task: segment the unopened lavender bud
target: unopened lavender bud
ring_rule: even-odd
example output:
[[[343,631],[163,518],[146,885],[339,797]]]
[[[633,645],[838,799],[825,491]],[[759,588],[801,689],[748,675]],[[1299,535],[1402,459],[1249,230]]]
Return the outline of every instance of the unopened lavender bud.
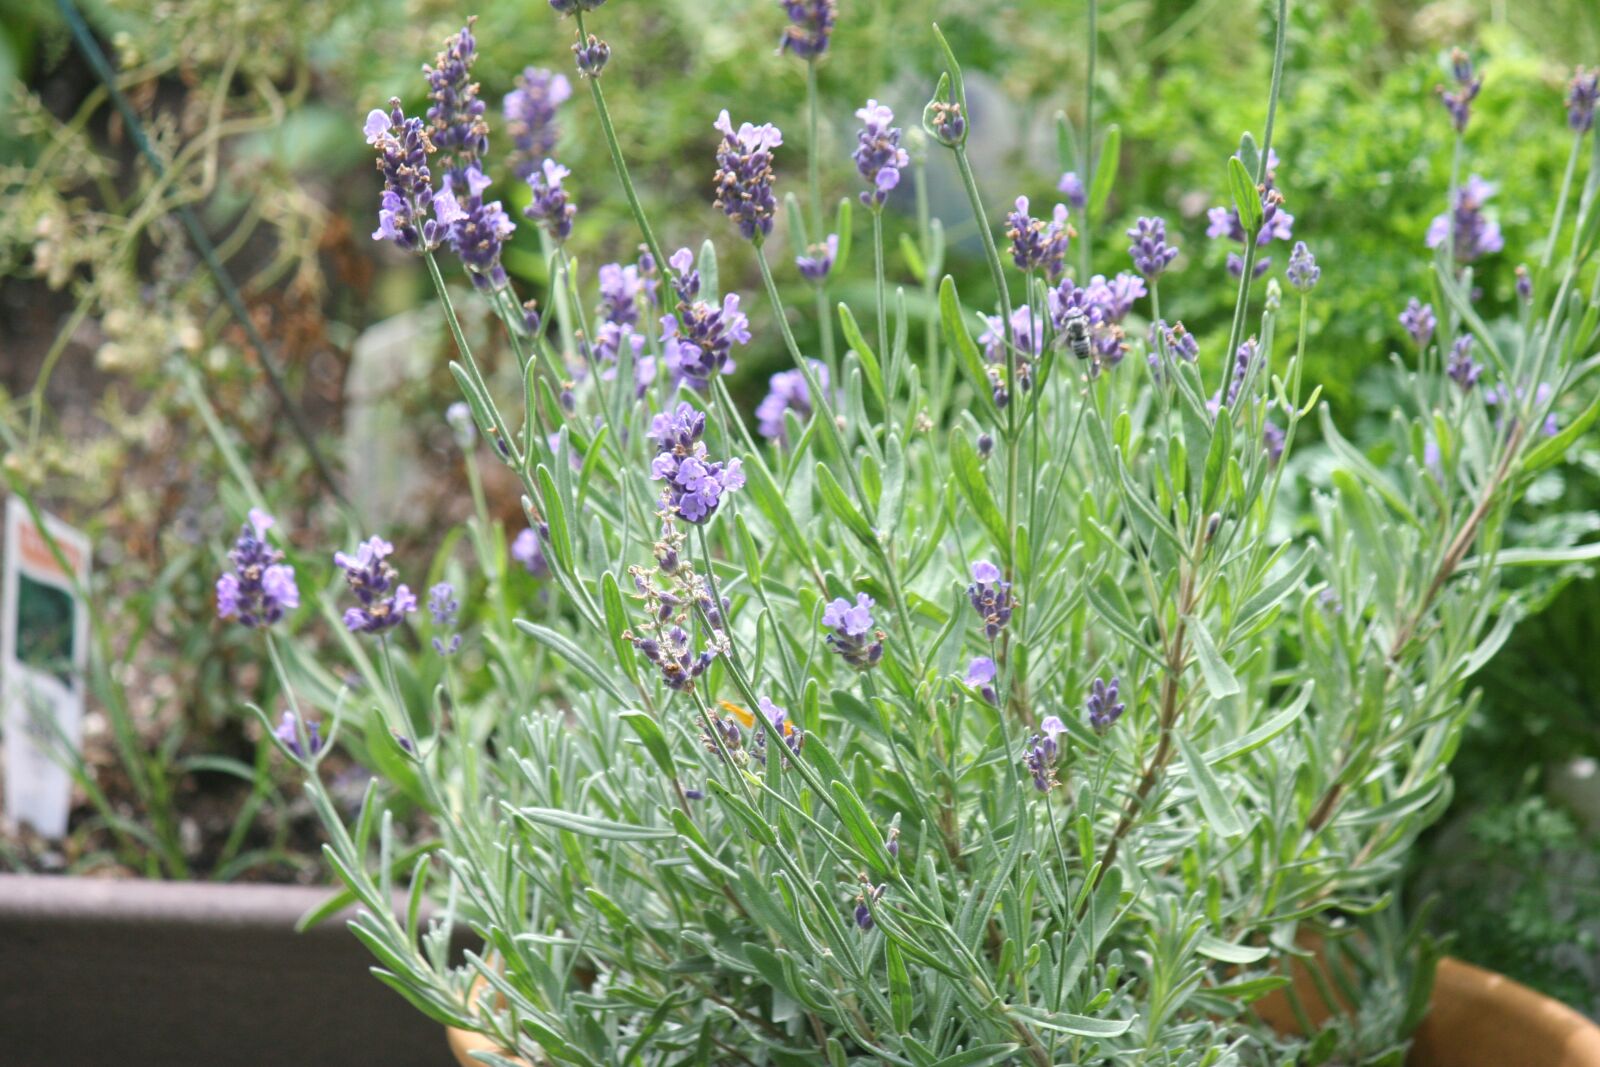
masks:
[[[611,47],[604,41],[592,34],[588,34],[586,40],[573,44],[572,49],[575,57],[577,69],[582,76],[598,79],[611,57]]]
[[[1515,270],[1516,279],[1515,284],[1515,291],[1518,298],[1525,303],[1531,302],[1533,293],[1531,277],[1526,265],[1519,265]]]
[[[994,437],[990,434],[985,432],[978,435],[977,442],[977,448],[980,458],[987,459],[992,453],[994,446]]]

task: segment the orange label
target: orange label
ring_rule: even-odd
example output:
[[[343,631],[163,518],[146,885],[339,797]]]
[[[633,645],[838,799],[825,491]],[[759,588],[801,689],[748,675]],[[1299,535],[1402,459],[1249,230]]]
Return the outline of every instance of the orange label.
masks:
[[[83,558],[77,547],[59,538],[55,544],[62,556],[72,568],[72,574],[63,572],[50,544],[35,526],[25,519],[19,526],[21,561],[28,567],[44,574],[68,580],[82,571]]]

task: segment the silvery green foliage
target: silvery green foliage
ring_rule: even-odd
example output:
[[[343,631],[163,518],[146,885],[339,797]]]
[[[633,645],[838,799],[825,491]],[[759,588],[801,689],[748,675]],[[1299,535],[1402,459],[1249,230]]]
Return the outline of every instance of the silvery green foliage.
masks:
[[[772,446],[754,444],[715,374],[702,392],[675,390],[653,334],[562,396],[564,346],[527,322],[509,290],[484,293],[522,360],[521,397],[489,383],[459,329],[455,374],[478,427],[518,477],[551,580],[547,603],[484,608],[478,655],[492,682],[463,704],[452,667],[430,701],[417,663],[394,663],[390,638],[346,637],[366,687],[342,697],[319,667],[269,644],[286,681],[335,720],[326,747],[301,762],[332,839],[329,861],[366,912],[353,924],[387,982],[437,1021],[486,1033],[523,1063],[1264,1064],[1342,1054],[1395,1063],[1426,1001],[1429,953],[1385,914],[1403,854],[1450,797],[1447,767],[1471,702],[1464,687],[1519,617],[1499,568],[1582,557],[1501,543],[1507,509],[1596,417],[1589,394],[1600,299],[1578,285],[1600,229],[1599,168],[1588,168],[1552,269],[1536,271],[1529,313],[1491,329],[1472,307],[1470,274],[1441,255],[1434,265],[1441,335],[1422,352],[1386,441],[1365,449],[1345,440],[1300,375],[1313,289],[1283,305],[1276,281],[1252,285],[1256,240],[1245,240],[1233,343],[1215,381],[1158,329],[1154,348],[1073,316],[1084,357],[1057,337],[1045,280],[1004,267],[949,115],[967,115],[957,59],[947,47],[935,125],[972,191],[1000,304],[993,361],[979,349],[979,318],[940,271],[939,230],[925,223],[912,247],[931,296],[928,323],[887,297],[874,340],[839,306],[847,353],[830,368],[831,391],[791,338],[758,228],[752,242],[777,325],[810,392]],[[347,720],[363,753],[437,818],[438,845],[400,856],[374,789],[350,827],[314,772]],[[1328,967],[1327,999],[1377,1005],[1302,1038],[1277,1034],[1250,1007],[1318,937],[1336,961],[1365,952],[1365,968]],[[662,286],[713,308],[722,297],[715,251],[664,257],[639,216]],[[1261,232],[1264,144],[1247,137],[1224,171],[1246,237]],[[662,487],[699,448],[726,467],[710,512],[665,509],[690,489]],[[1314,416],[1329,454],[1305,515],[1283,515],[1286,482],[1311,476],[1292,456]],[[490,604],[507,605],[504,540],[482,518],[471,529]],[[1496,405],[1445,373],[1443,354],[1469,335],[1499,391]],[[554,249],[552,274],[571,308],[591,307],[564,249]],[[450,925],[468,924],[485,945],[460,968],[446,958]],[[1080,232],[1104,206],[1109,183],[1081,164],[1090,188]],[[1026,308],[1042,338],[1002,332]],[[443,912],[423,931],[418,907],[431,891]],[[454,326],[449,294],[431,251],[425,258]],[[409,908],[393,908],[390,891],[410,876]],[[805,248],[803,211],[792,207],[793,247]],[[624,158],[605,123],[620,179],[631,193]]]

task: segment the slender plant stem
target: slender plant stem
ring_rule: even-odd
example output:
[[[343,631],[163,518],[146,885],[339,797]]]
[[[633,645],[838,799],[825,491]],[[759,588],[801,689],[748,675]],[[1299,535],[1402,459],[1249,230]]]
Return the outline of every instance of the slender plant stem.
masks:
[[[883,232],[882,219],[882,206],[873,208],[874,255],[878,343],[878,357],[881,365],[888,366],[892,363],[888,347],[887,310]],[[893,384],[892,377],[886,387],[892,394]]]
[[[644,240],[659,269],[670,274],[672,269],[651,228],[624,159],[598,77],[586,77],[616,172]],[[581,10],[576,13],[577,31],[581,40],[587,34]]]
[[[1093,186],[1096,163],[1094,144],[1094,103],[1098,42],[1097,21],[1097,0],[1088,0],[1086,47],[1087,56],[1084,100],[1085,118],[1085,129],[1082,151],[1083,182],[1086,194]],[[1086,285],[1091,269],[1091,249],[1092,221],[1087,202],[1082,210],[1083,223],[1079,246],[1081,281]]]

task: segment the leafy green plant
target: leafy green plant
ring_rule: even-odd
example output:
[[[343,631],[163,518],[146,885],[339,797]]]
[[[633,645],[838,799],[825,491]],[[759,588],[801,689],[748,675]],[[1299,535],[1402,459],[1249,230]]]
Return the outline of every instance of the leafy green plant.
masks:
[[[259,631],[291,707],[259,711],[329,829],[328,861],[364,911],[352,927],[378,960],[376,975],[436,1020],[487,1035],[505,1050],[485,1062],[1091,1062],[1270,1063],[1298,1054],[1397,1063],[1426,1001],[1433,948],[1384,913],[1416,835],[1449,803],[1449,769],[1469,707],[1463,686],[1512,632],[1522,598],[1500,568],[1593,558],[1596,546],[1505,545],[1508,509],[1590,426],[1600,296],[1586,281],[1600,223],[1600,169],[1588,162],[1554,207],[1552,267],[1536,267],[1518,320],[1491,327],[1474,304],[1472,257],[1490,244],[1473,186],[1452,166],[1446,193],[1459,195],[1431,267],[1438,308],[1382,440],[1363,450],[1344,438],[1304,376],[1319,270],[1306,247],[1293,250],[1288,305],[1276,277],[1256,281],[1257,235],[1284,227],[1272,167],[1287,22],[1281,3],[1263,133],[1216,157],[1212,179],[1243,238],[1222,380],[1209,389],[1185,331],[1164,321],[1166,232],[1147,217],[1132,232],[1137,270],[1097,286],[1070,262],[1068,217],[1105,260],[1116,243],[1102,215],[1118,140],[1089,121],[1069,132],[1086,191],[1082,207],[1034,218],[1024,200],[1007,219],[1008,268],[967,151],[976,115],[954,47],[934,28],[943,70],[922,118],[929,152],[950,152],[967,198],[997,312],[985,332],[951,276],[917,309],[887,284],[881,205],[920,173],[890,115],[868,103],[856,155],[872,232],[873,298],[833,303],[827,267],[796,263],[837,314],[841,349],[810,359],[791,329],[768,239],[781,212],[770,161],[789,152],[776,128],[717,121],[715,200],[756,269],[795,376],[776,381],[757,444],[722,381],[749,326],[715,243],[667,255],[633,179],[607,100],[599,0],[561,0],[577,28],[579,81],[648,255],[600,274],[600,321],[587,317],[563,167],[548,159],[529,177],[528,206],[555,295],[541,313],[522,303],[501,259],[513,220],[491,193],[470,23],[429,68],[429,121],[391,104],[365,121],[387,185],[377,234],[423,261],[460,351],[452,366],[483,453],[515,474],[550,592],[529,611],[509,595],[505,539],[478,508],[471,539],[477,574],[428,591],[428,643],[412,653],[404,628],[421,604],[380,536],[334,558],[348,592],[340,599],[303,560],[290,575],[265,515],[253,514],[218,588],[220,610]],[[1300,1036],[1275,1033],[1252,1013],[1312,932],[1332,941],[1333,972],[1361,974],[1385,1007]],[[405,849],[375,786],[351,821],[330,798],[319,767],[346,742],[437,818],[438,842]],[[1330,478],[1286,532],[1274,521],[1296,440],[1317,411]],[[468,340],[438,253],[449,248],[504,331],[511,352],[495,367]],[[356,681],[342,682],[286,630],[317,616],[342,627]],[[446,950],[452,925],[469,923],[485,949],[452,968]],[[814,66],[824,3],[794,9]],[[827,225],[813,193],[787,217],[814,237]],[[1149,298],[1150,341],[1121,329],[1131,304]],[[939,237],[924,213],[910,249],[928,267]],[[418,908],[433,886],[446,910],[424,929]],[[484,626],[461,634],[460,600]]]

